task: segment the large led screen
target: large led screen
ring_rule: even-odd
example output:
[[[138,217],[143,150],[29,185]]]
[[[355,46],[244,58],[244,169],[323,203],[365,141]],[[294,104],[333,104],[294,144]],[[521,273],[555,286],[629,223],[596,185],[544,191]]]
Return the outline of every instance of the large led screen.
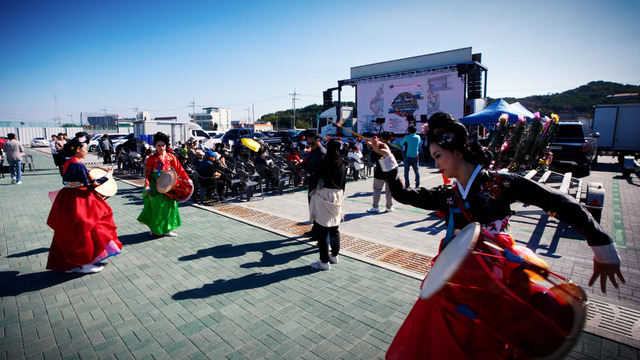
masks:
[[[407,118],[411,116],[419,122],[424,114],[427,118],[438,112],[447,112],[458,118],[463,117],[464,105],[464,85],[462,80],[455,71],[445,73],[367,83],[361,83],[357,85],[358,128],[359,132],[377,134],[383,131],[387,131],[397,134],[403,134],[407,132],[408,123]]]

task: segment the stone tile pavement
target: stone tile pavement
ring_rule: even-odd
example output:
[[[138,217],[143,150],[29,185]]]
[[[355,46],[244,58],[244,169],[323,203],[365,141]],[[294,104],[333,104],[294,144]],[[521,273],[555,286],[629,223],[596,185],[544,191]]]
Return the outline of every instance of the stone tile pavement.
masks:
[[[429,213],[397,206],[395,212],[370,216],[365,212],[370,206],[370,180],[348,183],[345,221],[340,230],[360,248],[383,245],[394,249],[375,254],[346,250],[339,263],[326,272],[314,271],[307,265],[317,259],[317,250],[297,236],[306,228],[306,194],[301,192],[224,205],[229,209],[241,207],[252,211],[224,211],[224,207],[183,204],[180,209],[183,221],[178,238],[151,238],[146,227],[135,220],[142,207],[140,188],[120,180],[118,194],[110,199],[124,253],[109,260],[105,271],[90,275],[69,275],[44,270],[52,232],[45,224],[51,205],[46,193],[58,189],[60,179],[49,157],[28,149],[34,156],[37,171],[24,173],[23,185],[10,185],[10,179],[0,179],[0,310],[0,358],[12,359],[33,358],[95,358],[328,359],[380,359],[417,297],[422,269],[403,267],[402,261],[381,261],[391,252],[401,250],[427,258],[434,254],[432,240],[441,238],[442,224]],[[625,232],[620,244],[629,286],[618,291],[609,291],[605,297],[587,289],[592,299],[637,310],[638,272],[637,243],[638,178],[619,179],[606,171],[593,173],[606,183],[618,183],[620,198],[610,205],[619,206]],[[513,228],[539,243],[539,252],[548,252],[551,268],[569,276],[581,285],[589,273],[587,244],[569,237],[571,230],[554,225],[552,219],[544,230],[536,228],[540,215],[530,213]],[[637,359],[640,353],[635,342],[585,329],[569,357],[578,359],[616,358]],[[439,180],[423,166],[423,186]],[[603,226],[611,226],[613,215],[603,212]],[[547,241],[552,245],[555,238],[556,247],[549,252]],[[253,218],[243,218],[243,213],[253,213]]]

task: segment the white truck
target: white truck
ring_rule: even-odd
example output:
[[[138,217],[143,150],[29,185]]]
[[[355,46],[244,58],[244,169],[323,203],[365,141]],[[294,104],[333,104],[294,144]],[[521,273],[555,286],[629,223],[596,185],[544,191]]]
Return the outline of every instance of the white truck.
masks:
[[[594,132],[599,133],[598,144],[598,151],[601,155],[605,153],[617,156],[621,159],[628,155],[633,155],[636,159],[640,158],[640,104],[615,104],[613,105],[597,105],[594,110],[593,127]]]
[[[136,138],[140,138],[150,144],[153,144],[153,135],[159,131],[169,135],[171,143],[170,146],[173,147],[177,146],[180,141],[185,142],[191,139],[196,141],[201,140],[205,142],[211,137],[198,125],[189,121],[178,121],[174,118],[167,119],[157,118],[153,120],[149,120],[144,118],[134,121],[134,133]]]

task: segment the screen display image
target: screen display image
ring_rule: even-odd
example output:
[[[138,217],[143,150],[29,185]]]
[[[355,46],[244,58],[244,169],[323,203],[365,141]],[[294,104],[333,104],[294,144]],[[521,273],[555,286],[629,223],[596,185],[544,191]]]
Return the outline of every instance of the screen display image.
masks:
[[[387,131],[398,134],[406,133],[411,121],[419,121],[441,111],[449,113],[458,118],[463,116],[464,108],[464,85],[462,80],[455,71],[428,75],[367,83],[361,83],[357,85],[358,128],[361,132],[377,134],[383,131]]]

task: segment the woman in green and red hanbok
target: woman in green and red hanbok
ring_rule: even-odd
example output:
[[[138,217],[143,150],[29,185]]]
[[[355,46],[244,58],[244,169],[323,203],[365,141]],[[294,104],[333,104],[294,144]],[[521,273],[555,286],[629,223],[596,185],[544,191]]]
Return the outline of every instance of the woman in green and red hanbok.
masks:
[[[137,219],[140,222],[145,224],[149,227],[151,235],[175,237],[177,235],[172,231],[181,225],[181,221],[177,201],[165,195],[158,193],[156,189],[156,182],[163,172],[169,170],[175,170],[178,176],[192,183],[192,181],[186,173],[177,157],[171,152],[166,150],[169,144],[169,136],[161,132],[157,132],[154,136],[153,144],[157,150],[151,155],[146,158],[145,185],[145,189],[143,195],[144,207]]]

